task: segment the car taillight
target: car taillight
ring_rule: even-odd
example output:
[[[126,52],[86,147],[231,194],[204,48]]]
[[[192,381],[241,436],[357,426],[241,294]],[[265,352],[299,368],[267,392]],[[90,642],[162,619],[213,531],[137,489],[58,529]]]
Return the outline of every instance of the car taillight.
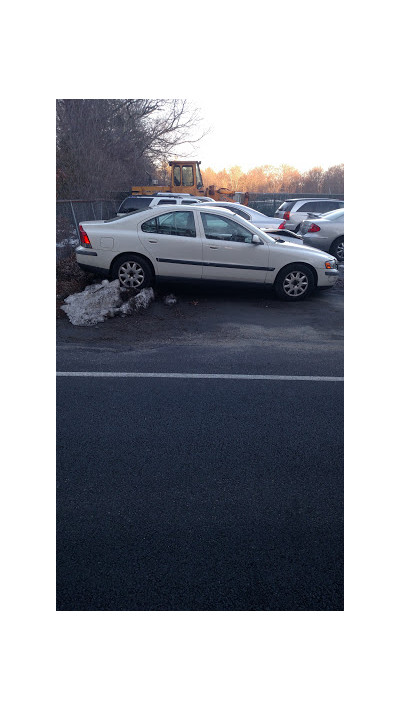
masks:
[[[79,229],[80,239],[81,245],[88,248],[91,248],[92,246],[90,242],[89,238],[86,232],[81,225],[79,225]]]
[[[290,218],[290,211],[286,211],[283,216],[284,221],[285,220],[289,220]]]
[[[283,229],[285,228],[286,220],[283,220],[279,226],[278,229]]]
[[[308,232],[316,232],[320,231],[321,228],[317,225],[313,223],[312,223],[308,230]]]

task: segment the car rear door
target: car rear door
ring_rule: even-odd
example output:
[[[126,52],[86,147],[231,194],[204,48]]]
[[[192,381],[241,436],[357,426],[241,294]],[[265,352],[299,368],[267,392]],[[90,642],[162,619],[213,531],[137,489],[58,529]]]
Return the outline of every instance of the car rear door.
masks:
[[[269,271],[269,248],[267,243],[255,245],[252,241],[253,233],[238,221],[217,214],[213,211],[200,211],[201,222],[200,227],[204,244],[203,251],[203,279],[240,281],[258,283],[263,283]]]
[[[147,251],[151,253],[156,270],[156,274],[161,277],[178,278],[191,278],[200,279],[202,275],[202,263],[203,241],[196,230],[193,210],[187,210],[168,212],[159,214],[138,224],[138,235],[139,239]]]

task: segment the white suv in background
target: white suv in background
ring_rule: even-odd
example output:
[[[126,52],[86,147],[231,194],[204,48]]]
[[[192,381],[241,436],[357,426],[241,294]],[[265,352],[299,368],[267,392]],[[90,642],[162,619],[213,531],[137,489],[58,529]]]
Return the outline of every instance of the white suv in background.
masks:
[[[170,205],[184,205],[197,204],[203,201],[193,196],[180,194],[172,196],[167,194],[168,195],[148,196],[130,196],[124,199],[118,209],[117,216],[123,216],[141,210],[157,206]]]
[[[286,220],[285,228],[298,233],[300,223],[308,218],[310,214],[321,214],[345,207],[343,201],[333,199],[313,198],[306,199],[290,199],[281,204],[275,213],[275,217]]]

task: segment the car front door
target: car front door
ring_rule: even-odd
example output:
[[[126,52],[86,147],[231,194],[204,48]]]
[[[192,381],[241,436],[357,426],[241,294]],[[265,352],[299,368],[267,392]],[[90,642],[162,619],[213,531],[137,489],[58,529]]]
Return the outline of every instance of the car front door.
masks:
[[[202,278],[202,257],[203,245],[202,240],[196,232],[193,210],[183,210],[160,214],[150,219],[145,220],[138,225],[138,235],[139,239],[147,251],[151,253],[155,267],[157,276],[175,278]]]
[[[240,222],[211,212],[201,212],[201,223],[200,228],[203,232],[204,245],[203,250],[204,265],[203,270],[203,279],[243,281],[263,284],[269,271],[269,248],[267,243],[257,244],[252,243],[253,232],[243,226]]]

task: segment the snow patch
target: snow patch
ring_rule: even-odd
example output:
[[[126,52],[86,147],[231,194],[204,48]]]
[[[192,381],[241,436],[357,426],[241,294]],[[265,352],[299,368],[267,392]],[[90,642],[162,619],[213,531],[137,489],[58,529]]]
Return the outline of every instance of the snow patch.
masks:
[[[151,287],[142,290],[135,296],[133,297],[134,305],[135,309],[140,310],[138,309],[143,309],[148,308],[151,302],[155,298],[153,289]]]
[[[171,306],[177,303],[177,299],[173,294],[169,294],[164,297],[164,302],[167,306]]]
[[[134,310],[147,308],[154,298],[154,292],[152,288],[144,289],[127,301],[122,302],[122,293],[127,291],[120,286],[118,279],[113,281],[103,280],[101,284],[95,284],[87,286],[84,291],[68,296],[65,300],[65,305],[60,307],[67,315],[70,321],[73,325],[84,326],[88,326],[97,324],[117,315],[127,315],[132,314]]]

